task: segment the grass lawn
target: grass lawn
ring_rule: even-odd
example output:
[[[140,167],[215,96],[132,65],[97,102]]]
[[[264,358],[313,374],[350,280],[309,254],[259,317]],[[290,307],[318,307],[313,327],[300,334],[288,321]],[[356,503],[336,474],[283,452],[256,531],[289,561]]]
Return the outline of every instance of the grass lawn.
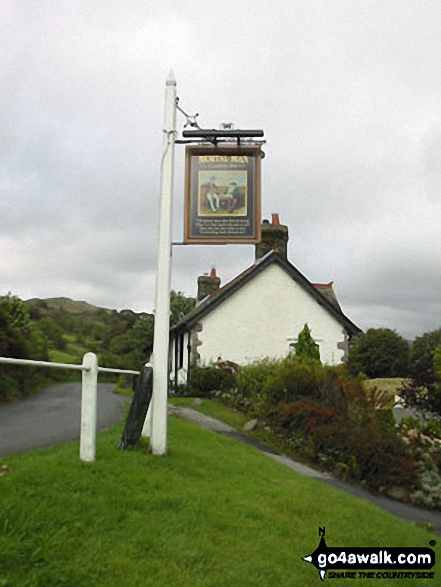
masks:
[[[178,406],[185,406],[215,418],[231,426],[240,432],[243,432],[243,427],[252,417],[226,406],[216,399],[202,399],[200,405],[193,404],[195,398],[175,397],[171,397],[168,402]],[[320,466],[316,463],[312,465],[304,456],[294,449],[272,432],[259,427],[245,433],[263,443],[277,452],[292,458],[297,461],[313,467],[320,470]]]
[[[5,463],[11,470],[0,478],[0,587],[132,587],[150,586],[274,587],[321,585],[317,570],[300,559],[318,546],[318,526],[326,526],[328,546],[426,546],[436,536],[396,518],[369,504],[285,468],[247,445],[203,429],[183,420],[169,418],[169,453],[166,458],[150,456],[146,440],[130,451],[117,451],[122,425],[98,435],[96,463],[83,463],[78,460],[78,444],[74,443],[23,455],[0,458],[0,466]],[[436,580],[392,580],[393,585],[436,585]],[[388,585],[387,580],[366,580],[366,585]],[[336,579],[331,585],[347,585],[347,581]]]
[[[368,389],[375,387],[381,391],[387,391],[390,395],[394,396],[398,394],[398,392],[402,385],[405,379],[403,378],[377,378],[375,379],[369,379],[364,382],[364,386]]]

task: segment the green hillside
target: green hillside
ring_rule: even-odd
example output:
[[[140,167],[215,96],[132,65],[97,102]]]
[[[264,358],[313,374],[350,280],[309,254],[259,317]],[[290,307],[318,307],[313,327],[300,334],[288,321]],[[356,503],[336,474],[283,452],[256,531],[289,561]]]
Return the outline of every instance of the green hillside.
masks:
[[[129,309],[117,310],[97,307],[85,301],[78,301],[65,297],[43,299],[33,298],[24,302],[15,295],[0,296],[0,356],[16,358],[79,364],[87,351],[97,353],[100,366],[120,369],[139,370],[149,359],[153,347],[154,315],[144,312],[137,313]],[[45,382],[65,380],[73,377],[70,372],[49,370],[44,373],[25,367],[21,368],[4,366],[0,370],[0,401],[15,400],[39,389]],[[170,303],[171,311],[171,326],[194,307],[195,300],[184,296],[179,292],[172,291]]]
[[[100,308],[84,301],[76,301],[66,297],[60,297],[56,298],[48,298],[44,299],[34,298],[27,300],[26,302],[30,307],[38,309],[44,316],[59,311],[67,312],[73,314],[88,314],[98,313],[102,311],[110,313],[112,310]]]

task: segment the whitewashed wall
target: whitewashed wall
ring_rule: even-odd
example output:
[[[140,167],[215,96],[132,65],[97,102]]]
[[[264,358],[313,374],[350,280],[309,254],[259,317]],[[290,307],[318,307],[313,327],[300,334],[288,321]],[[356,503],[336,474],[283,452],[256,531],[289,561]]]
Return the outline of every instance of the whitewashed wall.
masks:
[[[344,329],[335,319],[306,292],[281,268],[272,264],[200,321],[203,327],[198,336],[202,343],[198,348],[202,364],[208,364],[216,361],[219,356],[224,360],[230,360],[244,365],[267,356],[277,358],[285,357],[290,352],[290,344],[296,341],[299,333],[307,322],[314,340],[319,344],[321,361],[326,364],[334,365],[342,362],[343,351],[337,348],[337,344],[344,341]]]

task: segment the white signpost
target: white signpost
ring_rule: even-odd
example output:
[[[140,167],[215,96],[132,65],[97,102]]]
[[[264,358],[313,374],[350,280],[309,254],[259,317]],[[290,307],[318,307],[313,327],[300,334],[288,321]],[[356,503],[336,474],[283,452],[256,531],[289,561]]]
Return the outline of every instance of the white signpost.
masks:
[[[264,136],[262,130],[234,130],[234,125],[228,124],[222,130],[202,129],[196,124],[196,116],[188,116],[177,104],[176,83],[172,70],[166,81],[165,108],[165,121],[162,160],[161,165],[161,193],[158,244],[157,265],[156,301],[155,324],[153,346],[154,355],[153,366],[153,392],[151,405],[143,429],[143,436],[150,436],[150,451],[156,455],[165,455],[167,451],[167,413],[169,332],[172,238],[172,196],[174,173],[174,152],[176,136],[176,110],[179,109],[187,118],[187,124],[198,129],[183,131],[184,138],[196,139],[196,142],[212,142],[209,152],[210,156],[220,140],[237,141],[237,148],[228,147],[234,157],[240,152],[248,162],[251,155],[256,157],[255,174],[249,176],[254,195],[247,203],[246,210],[252,209],[257,232],[247,241],[243,239],[239,242],[256,242],[260,241],[260,159],[263,155],[258,144],[238,146],[241,140]],[[222,242],[238,242],[231,238],[226,241],[223,237]]]
[[[174,170],[174,155],[176,128],[176,83],[172,70],[166,81],[165,110],[165,120],[162,161],[161,166],[161,193],[157,261],[156,304],[154,337],[153,346],[154,353],[153,376],[153,388],[150,439],[150,451],[156,455],[165,455],[167,450],[167,410],[168,376],[169,330],[170,300],[171,271],[172,225],[172,197]]]

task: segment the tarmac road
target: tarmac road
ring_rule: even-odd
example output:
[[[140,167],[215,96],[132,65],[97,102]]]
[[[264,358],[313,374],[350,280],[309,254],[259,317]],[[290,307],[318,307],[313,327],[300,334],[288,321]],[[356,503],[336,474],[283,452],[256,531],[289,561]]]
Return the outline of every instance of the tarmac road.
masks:
[[[0,405],[0,456],[22,453],[37,449],[64,443],[79,439],[80,433],[81,391],[81,383],[66,383],[54,385],[29,398],[10,404]],[[110,392],[116,386],[112,384],[98,384],[97,430],[103,430],[120,421],[124,412],[123,405],[128,399]]]

